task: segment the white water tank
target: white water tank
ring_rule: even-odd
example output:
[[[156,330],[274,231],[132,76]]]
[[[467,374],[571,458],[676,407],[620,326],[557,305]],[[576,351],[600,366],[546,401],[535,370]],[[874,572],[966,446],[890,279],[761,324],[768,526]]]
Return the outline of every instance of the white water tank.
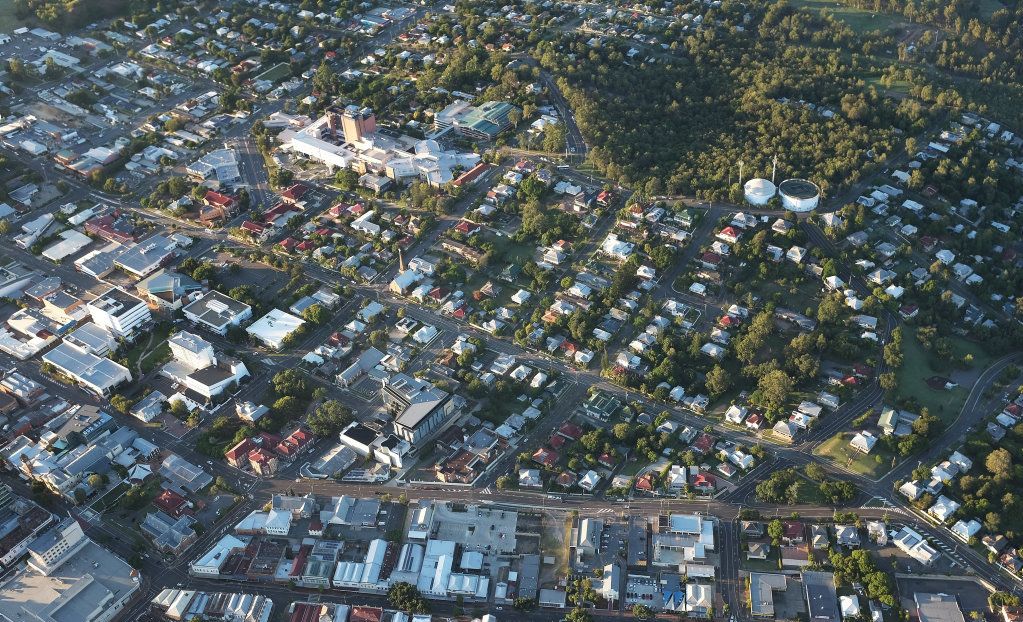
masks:
[[[776,194],[776,188],[773,182],[769,180],[761,178],[754,178],[747,181],[744,185],[744,194],[745,198],[750,204],[758,206],[766,205]]]

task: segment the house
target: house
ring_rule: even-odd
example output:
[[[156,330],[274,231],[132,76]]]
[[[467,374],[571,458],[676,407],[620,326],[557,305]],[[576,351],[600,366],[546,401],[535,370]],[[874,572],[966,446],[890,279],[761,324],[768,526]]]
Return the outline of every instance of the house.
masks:
[[[783,567],[790,567],[801,568],[809,565],[811,559],[809,550],[806,545],[790,546],[781,546],[780,555]]]
[[[898,548],[917,561],[926,566],[930,565],[941,556],[936,549],[928,543],[924,537],[908,526],[904,525],[898,532],[893,535],[893,542]]]
[[[787,545],[793,545],[802,544],[805,540],[805,525],[799,521],[788,520],[782,522],[783,530],[781,541]]]
[[[745,407],[732,404],[725,413],[725,420],[736,425],[741,425],[745,419],[748,413],[748,409]]]
[[[948,520],[961,508],[959,503],[941,494],[934,504],[928,510],[928,514],[943,522]]]
[[[867,431],[859,431],[852,439],[849,444],[852,448],[864,454],[868,454],[872,451],[878,440],[873,434]]]
[[[962,540],[968,542],[981,530],[982,526],[976,519],[970,519],[969,521],[959,520],[952,526],[951,531]]]
[[[577,483],[582,489],[588,492],[592,492],[599,483],[601,479],[599,474],[592,470],[588,470],[579,480]]]
[[[785,420],[781,420],[776,423],[772,429],[774,434],[785,439],[793,439],[797,433],[797,428],[792,422]]]
[[[748,541],[747,544],[747,559],[767,560],[767,556],[770,551],[770,545],[764,542]]]
[[[835,531],[836,541],[840,546],[851,547],[859,547],[861,543],[859,532],[857,528],[853,525],[835,525]]]

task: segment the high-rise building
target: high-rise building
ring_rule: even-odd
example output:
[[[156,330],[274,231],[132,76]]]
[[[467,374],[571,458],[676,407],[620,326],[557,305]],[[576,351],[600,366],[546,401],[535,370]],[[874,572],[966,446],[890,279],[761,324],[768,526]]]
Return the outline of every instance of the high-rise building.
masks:
[[[345,141],[348,143],[355,143],[374,133],[376,128],[375,119],[375,115],[371,109],[367,107],[363,108],[353,105],[346,107],[341,115],[342,128]]]

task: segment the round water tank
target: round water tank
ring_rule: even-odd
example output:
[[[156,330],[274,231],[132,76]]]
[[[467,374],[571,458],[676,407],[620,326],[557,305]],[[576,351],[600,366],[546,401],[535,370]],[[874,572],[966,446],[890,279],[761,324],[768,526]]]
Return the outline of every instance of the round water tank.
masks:
[[[747,181],[744,185],[744,192],[745,198],[750,204],[759,206],[767,204],[776,194],[776,187],[771,181],[761,178],[754,178]]]
[[[813,182],[803,179],[788,179],[779,184],[779,191],[784,209],[796,212],[809,212],[817,207],[820,199],[820,188]]]

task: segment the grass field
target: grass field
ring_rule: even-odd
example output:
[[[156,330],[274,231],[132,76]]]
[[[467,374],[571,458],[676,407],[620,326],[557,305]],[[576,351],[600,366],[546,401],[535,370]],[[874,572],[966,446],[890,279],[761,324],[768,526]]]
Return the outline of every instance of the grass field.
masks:
[[[881,447],[881,443],[877,444],[870,455],[865,455],[848,445],[854,434],[850,432],[841,432],[822,444],[814,450],[814,454],[829,459],[837,465],[859,474],[872,478],[877,478],[885,474],[890,469],[892,456]]]
[[[904,362],[898,374],[898,384],[897,395],[901,398],[912,397],[923,407],[947,424],[956,419],[968,395],[972,382],[963,382],[961,386],[949,391],[931,389],[925,380],[934,375],[949,376],[951,372],[947,367],[935,363],[934,356],[923,348],[915,336],[907,331],[903,339]],[[952,338],[953,359],[960,360],[967,354],[971,354],[974,358],[972,366],[975,370],[982,370],[990,364],[990,356],[979,346],[960,338]]]
[[[880,92],[884,93],[885,92],[908,96],[911,84],[907,81],[901,80],[893,82],[889,87],[882,84],[880,78],[875,76],[866,78],[865,81],[868,85],[873,86]]]
[[[876,13],[853,7],[849,7],[836,0],[793,0],[792,4],[797,7],[816,12],[820,12],[824,10],[829,10],[835,18],[844,22],[857,33],[863,33],[878,30],[885,30],[899,25],[901,21],[898,17],[880,13]]]

